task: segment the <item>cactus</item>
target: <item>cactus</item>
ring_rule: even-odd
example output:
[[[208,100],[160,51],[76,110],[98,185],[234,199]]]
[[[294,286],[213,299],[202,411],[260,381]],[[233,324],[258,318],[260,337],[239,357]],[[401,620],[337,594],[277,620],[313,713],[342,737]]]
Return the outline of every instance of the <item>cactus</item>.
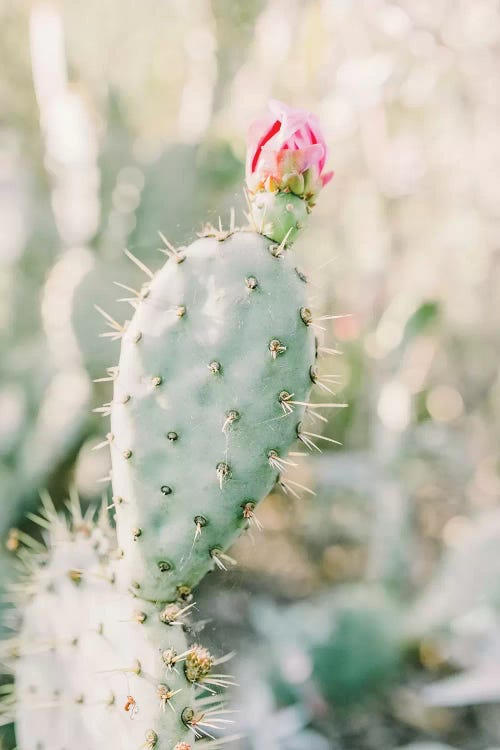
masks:
[[[314,361],[314,336],[308,322],[304,284],[282,246],[270,245],[269,240],[250,232],[235,232],[229,236],[203,237],[182,252],[183,263],[169,260],[151,282],[124,336],[111,409],[111,445],[113,489],[116,496],[118,539],[123,553],[128,585],[139,584],[142,597],[174,601],[179,590],[192,589],[213,565],[225,566],[224,551],[246,524],[257,502],[266,495],[290,460],[285,457],[297,434],[310,388]]]
[[[286,475],[294,462],[287,452],[298,437],[309,448],[314,435],[301,427],[310,389],[317,382],[315,324],[307,304],[305,279],[289,256],[288,245],[307,214],[318,186],[329,180],[322,174],[325,152],[320,131],[310,115],[275,104],[272,124],[252,147],[248,171],[251,228],[236,232],[233,216],[228,231],[207,226],[191,247],[176,249],[165,240],[168,261],[156,275],[129,253],[150,279],[134,296],[135,315],[124,327],[103,311],[111,339],[121,338],[121,357],[109,377],[114,380],[113,400],[99,410],[111,416],[111,431],[101,445],[111,447],[113,495],[118,547],[112,555],[107,523],[94,527],[73,502],[73,526],[59,539],[60,522],[49,504],[40,523],[50,529],[50,552],[46,565],[28,585],[37,594],[27,607],[16,670],[19,742],[25,750],[52,744],[56,726],[58,743],[65,746],[76,733],[81,747],[119,747],[191,750],[193,738],[216,748],[220,744],[213,734],[230,722],[218,692],[232,684],[232,676],[219,673],[217,660],[198,641],[188,646],[189,618],[194,606],[191,590],[210,569],[233,563],[225,552],[236,536],[255,520],[255,507],[277,481],[293,495],[299,486]],[[24,652],[24,643],[53,644],[56,667],[47,688],[58,693],[39,724],[29,720],[34,675],[42,677],[51,670],[50,655]],[[262,199],[270,212],[255,216],[252,205],[259,211]]]

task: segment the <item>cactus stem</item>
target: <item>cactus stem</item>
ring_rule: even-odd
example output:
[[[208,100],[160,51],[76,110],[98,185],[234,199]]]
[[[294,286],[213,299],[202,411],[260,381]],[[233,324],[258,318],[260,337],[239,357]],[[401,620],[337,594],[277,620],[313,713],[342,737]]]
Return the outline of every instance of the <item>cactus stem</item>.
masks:
[[[150,279],[154,279],[154,274],[143,262],[134,255],[127,249],[125,249],[124,252],[126,256],[146,274]]]

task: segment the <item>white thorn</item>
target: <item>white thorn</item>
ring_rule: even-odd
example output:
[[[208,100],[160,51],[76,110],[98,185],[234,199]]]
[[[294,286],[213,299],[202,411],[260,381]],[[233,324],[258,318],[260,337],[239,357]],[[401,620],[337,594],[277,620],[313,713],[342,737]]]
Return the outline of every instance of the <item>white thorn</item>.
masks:
[[[125,255],[145,273],[149,278],[153,279],[154,275],[152,271],[140,260],[127,249],[124,250]]]

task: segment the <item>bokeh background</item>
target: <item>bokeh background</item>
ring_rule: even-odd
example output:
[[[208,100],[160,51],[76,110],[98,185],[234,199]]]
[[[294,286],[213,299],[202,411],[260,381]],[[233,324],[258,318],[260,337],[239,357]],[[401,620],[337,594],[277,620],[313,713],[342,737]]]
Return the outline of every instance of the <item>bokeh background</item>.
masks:
[[[92,382],[117,361],[118,344],[97,337],[102,328],[94,303],[123,319],[131,314],[113,281],[137,286],[140,272],[122,254],[126,246],[154,269],[161,264],[159,229],[174,242],[188,243],[205,220],[228,222],[232,205],[242,222],[245,128],[273,96],[320,115],[336,177],[320,197],[309,229],[293,251],[314,285],[316,307],[323,313],[352,314],[329,324],[328,337],[342,354],[324,362],[325,371],[339,376],[338,399],[350,404],[317,429],[344,446],[321,442],[323,452],[302,461],[295,480],[315,488],[317,496],[295,499],[272,494],[259,512],[264,531],[245,536],[233,551],[238,569],[208,577],[201,588],[199,608],[210,617],[204,635],[221,651],[236,650],[235,731],[246,736],[234,745],[240,750],[390,750],[395,748],[489,750],[500,747],[500,549],[499,471],[500,113],[500,5],[494,0],[101,0],[46,2],[0,0],[0,490],[1,584],[11,579],[16,528],[32,531],[24,513],[36,509],[39,489],[46,486],[62,509],[70,485],[75,485],[84,503],[100,501],[108,468],[106,451],[92,452],[108,426],[92,409],[110,398],[110,384]],[[5,750],[15,743],[6,728]]]

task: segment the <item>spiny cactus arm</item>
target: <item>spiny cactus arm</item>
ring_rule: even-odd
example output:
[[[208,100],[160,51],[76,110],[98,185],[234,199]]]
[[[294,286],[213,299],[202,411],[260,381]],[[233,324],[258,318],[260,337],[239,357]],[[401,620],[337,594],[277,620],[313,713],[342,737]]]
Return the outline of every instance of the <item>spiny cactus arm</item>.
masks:
[[[23,625],[18,637],[6,646],[5,659],[10,662],[16,681],[15,697],[10,691],[2,702],[6,721],[15,718],[19,747],[31,750],[59,745],[79,749],[117,747],[171,749],[178,743],[190,743],[192,738],[210,736],[210,725],[219,727],[224,724],[224,710],[216,700],[206,707],[199,697],[205,691],[231,682],[231,678],[219,675],[218,661],[202,646],[188,646],[185,630],[190,605],[159,609],[156,605],[138,601],[131,595],[118,589],[114,569],[118,564],[109,554],[114,541],[103,515],[96,525],[88,514],[84,519],[76,505],[72,504],[73,520],[69,527],[45,501],[47,506],[39,519],[48,532],[47,551],[32,543],[32,552],[21,551],[21,557],[30,572],[22,585],[16,587],[19,607],[23,609]]]
[[[270,205],[274,223],[257,228],[253,212],[250,217],[256,230],[235,231],[233,217],[228,231],[206,227],[200,240],[178,251],[167,243],[168,262],[156,275],[129,252],[129,256],[143,269],[149,280],[135,299],[136,312],[126,329],[105,315],[112,334],[121,337],[121,355],[114,381],[113,403],[104,407],[111,412],[111,434],[112,478],[124,582],[145,600],[171,602],[188,593],[211,568],[232,564],[225,551],[252,518],[255,507],[277,481],[294,493],[294,483],[286,475],[295,462],[287,454],[297,437],[311,450],[315,434],[304,431],[302,423],[312,385],[318,383],[316,330],[320,327],[307,306],[305,277],[298,272],[288,250],[303,218],[320,187],[330,178],[322,173],[327,152],[314,116],[274,103],[273,124],[249,149],[247,180],[253,199]]]
[[[124,336],[112,407],[110,447],[119,544],[124,554],[122,569],[140,596],[151,600],[174,601],[180,593],[188,591],[215,565],[226,566],[225,550],[246,526],[254,508],[292,462],[285,457],[296,436],[312,384],[311,373],[315,356],[314,334],[307,322],[305,287],[290,258],[272,254],[268,240],[252,232],[238,232],[221,242],[214,238],[201,238],[185,251],[186,261],[180,264],[169,260],[153,279]]]

